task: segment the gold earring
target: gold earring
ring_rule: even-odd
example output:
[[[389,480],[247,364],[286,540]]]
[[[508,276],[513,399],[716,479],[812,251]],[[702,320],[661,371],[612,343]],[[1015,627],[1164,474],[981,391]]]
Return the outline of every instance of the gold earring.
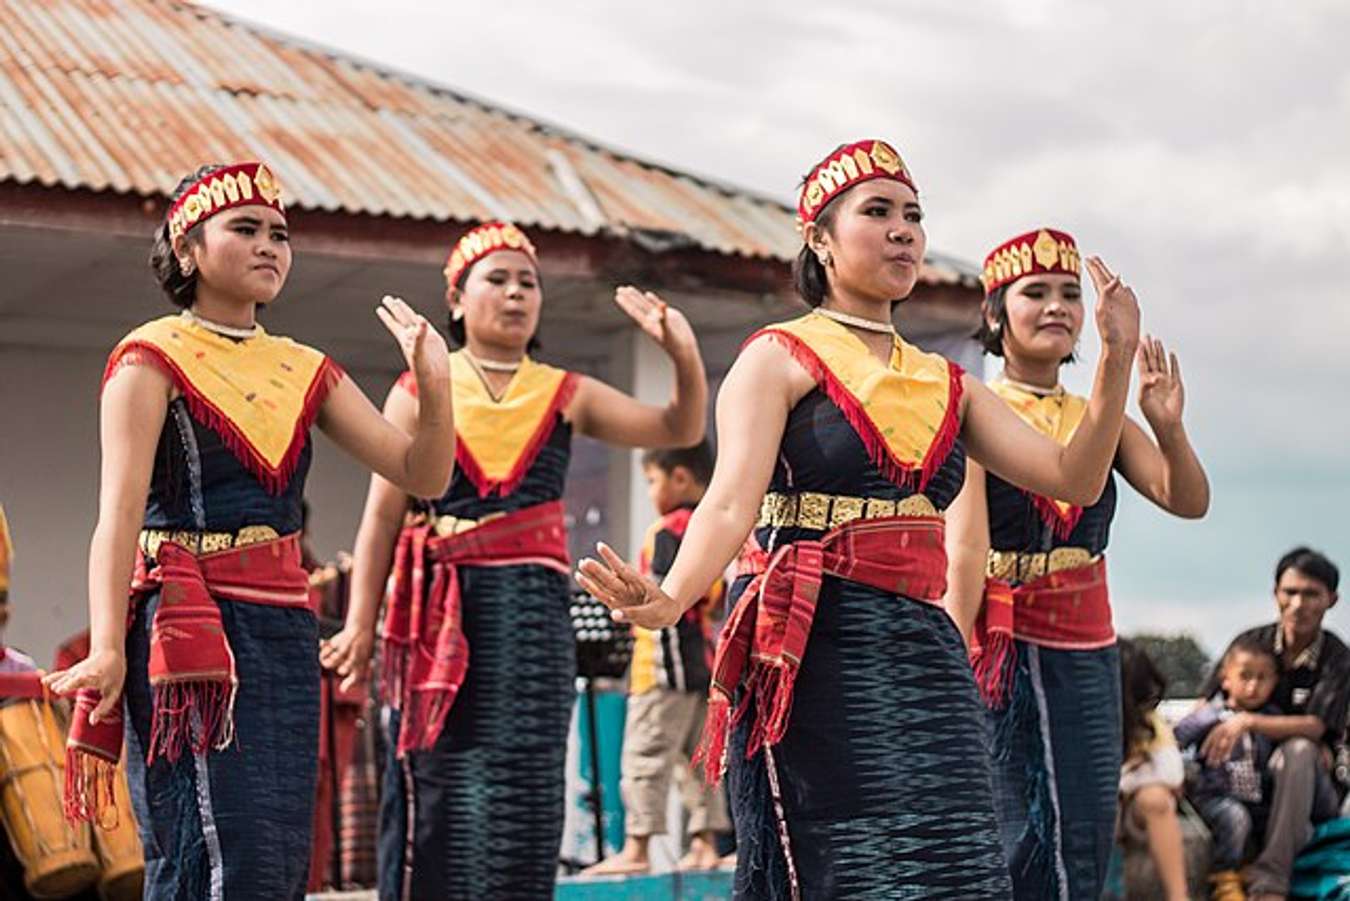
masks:
[[[179,262],[181,274],[185,277],[190,276],[195,270],[195,264],[189,259],[181,260]]]

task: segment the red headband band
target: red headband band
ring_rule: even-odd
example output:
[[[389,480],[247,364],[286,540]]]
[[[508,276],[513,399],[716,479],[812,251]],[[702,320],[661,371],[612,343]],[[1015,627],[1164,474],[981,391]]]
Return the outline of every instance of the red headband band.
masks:
[[[260,162],[247,162],[230,165],[205,175],[185,191],[171,206],[167,215],[170,239],[176,239],[196,225],[217,214],[233,208],[249,205],[266,205],[284,214],[280,183],[267,165]]]
[[[448,288],[456,288],[461,275],[481,259],[499,250],[515,250],[526,254],[537,269],[538,263],[535,248],[523,231],[513,224],[498,222],[487,222],[467,232],[456,243],[445,265],[444,272]]]
[[[986,257],[981,275],[986,297],[997,289],[1022,277],[1038,273],[1051,274],[1068,274],[1080,279],[1080,259],[1077,245],[1071,235],[1054,229],[1044,228],[1014,237],[1000,245]]]
[[[919,193],[903,161],[893,147],[884,141],[869,139],[846,145],[833,153],[814,167],[802,186],[798,206],[798,226],[812,222],[823,208],[842,192],[862,182],[877,178],[888,178],[902,183]]]

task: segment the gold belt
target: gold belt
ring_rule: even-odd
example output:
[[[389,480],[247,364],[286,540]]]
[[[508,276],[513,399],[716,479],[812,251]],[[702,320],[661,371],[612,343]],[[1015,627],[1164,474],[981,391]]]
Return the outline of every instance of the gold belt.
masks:
[[[912,495],[900,501],[809,492],[790,494],[770,492],[763,499],[756,527],[799,528],[818,530],[833,529],[859,519],[876,519],[900,516],[929,517],[941,515],[926,495],[918,494]]]
[[[1067,546],[1055,548],[1048,552],[989,551],[985,577],[1007,581],[1029,582],[1048,574],[1082,567],[1093,563],[1096,557],[1084,548]]]
[[[139,534],[139,547],[145,556],[153,559],[162,544],[167,541],[178,545],[199,556],[218,552],[238,547],[275,540],[282,536],[270,526],[244,526],[237,533],[182,530],[144,529]]]
[[[429,523],[438,537],[446,537],[461,534],[492,520],[505,516],[504,512],[488,514],[482,517],[474,519],[458,517],[452,515],[430,516],[424,513],[412,514],[405,521],[405,525],[421,525]]]

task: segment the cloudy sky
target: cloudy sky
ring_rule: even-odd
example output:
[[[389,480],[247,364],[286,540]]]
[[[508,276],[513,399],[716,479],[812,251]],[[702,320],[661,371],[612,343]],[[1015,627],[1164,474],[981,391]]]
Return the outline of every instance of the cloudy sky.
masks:
[[[1350,4],[1335,0],[1277,4],[1235,0],[1050,3],[1036,0],[942,4],[898,0],[644,3],[616,0],[468,3],[325,0],[208,0],[222,11],[390,66],[561,125],[616,148],[788,200],[803,171],[835,144],[867,135],[896,143],[922,187],[931,247],[978,261],[993,242],[1037,224],[1054,224],[1073,232],[1087,251],[1100,253],[1138,289],[1147,327],[1178,348],[1187,379],[1189,425],[1215,485],[1213,511],[1204,523],[1177,523],[1130,497],[1123,501],[1112,542],[1113,586],[1121,629],[1191,629],[1213,650],[1239,627],[1269,618],[1272,562],[1293,543],[1310,542],[1350,569],[1350,357],[1344,352],[1350,337],[1350,60],[1339,37],[1350,34]],[[1330,620],[1343,635],[1350,633],[1349,601]],[[1079,366],[1069,383],[1085,389],[1091,366]]]

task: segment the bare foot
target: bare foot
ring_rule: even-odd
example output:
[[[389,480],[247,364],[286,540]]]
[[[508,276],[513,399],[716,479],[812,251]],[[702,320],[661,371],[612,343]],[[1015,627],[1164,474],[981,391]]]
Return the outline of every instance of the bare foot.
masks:
[[[647,874],[650,870],[650,861],[645,858],[639,858],[629,855],[626,850],[604,860],[582,871],[581,876],[622,876]]]
[[[677,866],[681,871],[708,870],[717,869],[720,863],[720,858],[712,841],[700,834],[691,839],[689,850],[679,862]]]
[[[737,866],[737,854],[733,852],[721,858],[718,865],[718,869],[725,870],[735,870]]]

